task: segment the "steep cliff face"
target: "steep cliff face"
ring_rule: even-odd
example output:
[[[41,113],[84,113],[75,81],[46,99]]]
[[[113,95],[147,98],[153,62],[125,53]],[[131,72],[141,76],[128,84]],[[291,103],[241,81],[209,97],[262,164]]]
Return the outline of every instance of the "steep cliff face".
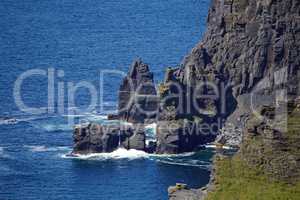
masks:
[[[209,115],[203,118],[209,123],[208,118],[213,119],[217,116],[225,121],[217,138],[217,142],[241,147],[240,152],[232,159],[223,159],[217,163],[216,170],[215,191],[209,194],[208,199],[262,199],[297,199],[299,192],[299,166],[300,154],[299,146],[300,128],[296,125],[299,121],[299,106],[297,102],[299,94],[300,72],[300,0],[213,0],[207,19],[207,29],[203,39],[183,61],[181,68],[168,73],[169,80],[179,83],[183,88],[190,88],[191,94],[215,94],[218,90],[217,99],[206,96],[209,100],[198,100],[199,106],[204,109],[190,112],[192,116],[205,116],[207,110],[217,110],[215,117]],[[206,90],[197,90],[197,85],[208,85]],[[191,192],[194,199],[205,199],[200,197]],[[187,99],[184,104],[192,104],[191,99]],[[172,198],[176,199],[176,193],[172,193]],[[161,90],[166,94],[171,90]]]
[[[296,0],[276,0],[214,0],[208,16],[208,27],[202,45],[207,49],[207,53],[215,70],[225,75],[230,83],[234,88],[233,93],[235,97],[252,91],[256,87],[265,87],[270,90],[280,87],[280,84],[284,84],[285,74],[289,77],[290,83],[298,83],[296,73],[298,72],[300,61],[299,55],[300,37],[299,33],[300,29],[300,20],[299,16],[300,8],[300,2]],[[185,60],[185,66],[188,70],[198,57],[194,52]],[[296,87],[291,87],[289,92],[294,94],[298,91]],[[258,85],[264,78],[266,78],[266,84]]]
[[[203,43],[217,70],[223,71],[226,75],[228,83],[232,86],[232,93],[238,103],[237,110],[227,119],[227,123],[223,131],[224,135],[230,140],[226,131],[229,124],[242,130],[250,114],[262,105],[273,105],[279,102],[285,102],[289,99],[293,99],[299,95],[299,73],[300,59],[299,55],[300,41],[300,20],[299,16],[300,8],[300,2],[296,0],[283,1],[261,0],[249,0],[233,1],[214,1],[209,13],[208,20],[208,28],[204,38]],[[241,134],[240,130],[235,133]]]
[[[300,37],[300,2],[296,0],[281,1],[269,0],[213,0],[207,19],[207,30],[202,40],[183,61],[181,68],[167,71],[166,79],[160,88],[161,94],[178,94],[169,83],[176,84],[183,89],[186,98],[182,102],[185,108],[190,105],[190,110],[185,109],[181,112],[176,112],[176,120],[184,118],[201,118],[201,122],[210,124],[221,121],[226,120],[226,124],[221,124],[222,134],[217,138],[219,142],[237,146],[242,140],[241,135],[246,122],[252,112],[256,111],[263,105],[273,105],[279,102],[285,102],[289,99],[295,98],[299,95]],[[177,103],[169,101],[161,113]]]

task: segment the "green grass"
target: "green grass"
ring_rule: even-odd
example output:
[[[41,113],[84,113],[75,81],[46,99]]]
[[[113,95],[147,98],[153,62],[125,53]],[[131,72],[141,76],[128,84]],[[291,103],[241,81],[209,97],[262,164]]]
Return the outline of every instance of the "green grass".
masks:
[[[282,134],[281,140],[266,141],[263,135],[249,136],[244,139],[240,152],[232,158],[226,157],[217,157],[215,160],[215,179],[214,183],[215,189],[208,194],[207,200],[300,200],[300,175],[299,162],[297,165],[297,160],[300,161],[300,109],[295,109],[288,116],[287,126],[288,130]]]
[[[215,190],[208,195],[207,200],[300,200],[300,184],[299,182],[293,185],[288,184],[281,182],[276,182],[271,180],[264,174],[259,170],[253,169],[248,167],[239,157],[238,155],[233,158],[227,158],[217,159],[215,162],[216,169],[215,186]]]

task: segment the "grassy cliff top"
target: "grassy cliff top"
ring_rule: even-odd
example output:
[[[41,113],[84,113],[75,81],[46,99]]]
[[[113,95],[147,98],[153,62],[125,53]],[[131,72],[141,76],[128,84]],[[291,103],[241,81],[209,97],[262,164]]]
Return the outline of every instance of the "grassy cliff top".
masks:
[[[292,106],[288,115],[287,122],[287,130],[282,132],[277,130],[273,127],[255,119],[249,120],[250,126],[246,133],[240,150],[238,154],[231,158],[227,157],[221,157],[217,156],[215,159],[215,170],[214,191],[209,193],[207,200],[257,200],[296,200],[300,199],[300,111],[299,106]]]

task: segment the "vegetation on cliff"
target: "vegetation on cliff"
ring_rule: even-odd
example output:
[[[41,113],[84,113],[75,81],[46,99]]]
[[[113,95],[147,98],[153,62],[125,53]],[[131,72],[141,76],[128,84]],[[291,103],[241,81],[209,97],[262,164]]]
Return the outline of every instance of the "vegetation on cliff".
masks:
[[[291,184],[281,181],[270,180],[270,177],[268,176],[259,169],[251,168],[239,157],[241,156],[236,156],[233,158],[222,158],[218,159],[215,163],[216,170],[215,181],[215,190],[208,194],[207,200],[258,200],[256,199],[265,200],[270,200],[274,199],[279,200],[295,200],[299,199],[300,193],[300,182]]]
[[[263,199],[293,200],[299,199],[300,193],[300,131],[300,109],[295,105],[289,105],[289,112],[287,120],[287,130],[279,133],[275,128],[268,127],[257,119],[250,119],[248,123],[250,124],[251,128],[247,130],[240,152],[232,158],[224,157],[217,157],[215,161],[215,171],[214,190],[208,195],[207,200],[215,200],[222,199],[235,200],[233,199],[241,200],[245,199],[250,200]],[[264,113],[265,109],[260,113]]]

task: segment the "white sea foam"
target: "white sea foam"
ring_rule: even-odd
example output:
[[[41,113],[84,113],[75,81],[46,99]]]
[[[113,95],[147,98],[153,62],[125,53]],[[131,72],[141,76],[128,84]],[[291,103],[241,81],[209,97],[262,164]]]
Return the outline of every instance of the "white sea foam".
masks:
[[[13,125],[17,124],[21,122],[29,122],[42,119],[54,117],[52,116],[40,115],[34,116],[36,115],[14,115],[12,116],[8,119],[0,119],[0,125]]]
[[[174,161],[162,160],[156,160],[160,163],[171,165],[187,166],[190,167],[197,167],[206,169],[210,169],[211,165],[207,164],[197,164],[196,161],[191,160],[190,162],[178,162]]]
[[[91,114],[87,114],[86,116],[85,114],[85,119],[90,120],[107,120],[108,118],[108,116],[107,115],[103,115]]]
[[[149,158],[149,154],[145,153],[147,152],[132,149],[128,150],[127,150],[123,148],[120,148],[110,153],[94,153],[85,155],[77,154],[71,155],[73,156],[68,155],[64,155],[61,157],[65,158],[69,158],[87,160],[116,160],[123,159],[132,160],[145,158]]]
[[[0,158],[10,158],[10,156],[5,152],[5,148],[4,147],[0,147]]]
[[[146,139],[145,142],[147,146],[151,143],[149,142],[156,142],[156,139]]]
[[[61,115],[64,117],[83,117],[87,115],[79,114],[67,114],[65,115]]]
[[[156,130],[157,124],[155,123],[151,123],[153,124],[150,124],[144,127],[147,129],[151,129]]]
[[[14,125],[18,123],[19,121],[17,119],[13,118],[9,119],[6,119],[2,120],[1,118],[0,123],[0,125]]]
[[[170,158],[175,157],[188,157],[192,156],[196,154],[196,152],[187,152],[189,153],[174,154],[151,154],[152,157],[172,157]]]
[[[1,158],[3,154],[4,156],[4,148],[2,147],[0,147],[0,156]]]
[[[133,123],[132,123],[125,121],[121,121],[121,123],[120,121],[121,125],[128,126],[133,126]]]
[[[73,130],[73,127],[67,124],[42,124],[41,127],[45,130],[49,132],[58,131],[68,131]]]
[[[211,144],[205,145],[206,148],[209,148],[216,149],[221,147],[216,147],[218,146]],[[235,149],[229,146],[222,146],[221,149],[230,150]]]
[[[69,147],[64,146],[54,147],[47,147],[43,145],[24,145],[24,147],[28,149],[32,152],[48,152],[63,151],[70,151],[71,148]]]

